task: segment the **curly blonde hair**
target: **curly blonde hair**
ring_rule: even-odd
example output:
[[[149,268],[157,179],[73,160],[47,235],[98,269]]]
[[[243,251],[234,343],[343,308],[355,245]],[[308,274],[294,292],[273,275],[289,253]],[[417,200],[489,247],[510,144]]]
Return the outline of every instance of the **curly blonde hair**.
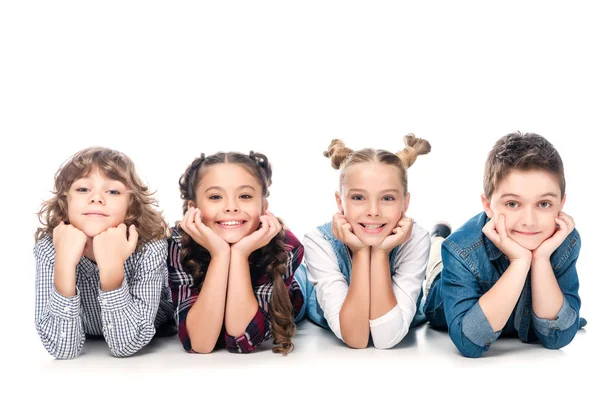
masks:
[[[161,213],[156,209],[158,205],[153,196],[156,192],[149,192],[149,188],[143,184],[136,172],[134,164],[129,157],[118,151],[102,147],[89,147],[78,152],[65,162],[56,173],[52,198],[42,203],[42,207],[38,213],[38,218],[42,226],[37,229],[35,235],[36,242],[46,235],[52,237],[53,230],[62,221],[68,221],[68,211],[67,194],[73,182],[80,178],[88,176],[96,169],[108,178],[122,182],[131,193],[130,200],[124,223],[128,226],[134,224],[139,235],[138,248],[145,243],[167,237],[169,233],[168,226]]]

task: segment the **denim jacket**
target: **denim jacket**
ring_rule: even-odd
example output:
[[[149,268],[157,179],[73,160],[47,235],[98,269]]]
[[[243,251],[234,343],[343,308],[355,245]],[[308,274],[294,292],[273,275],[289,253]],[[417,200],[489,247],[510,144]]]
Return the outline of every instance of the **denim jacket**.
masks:
[[[558,349],[570,343],[580,326],[585,325],[585,320],[578,317],[581,303],[578,293],[579,284],[576,267],[581,245],[581,240],[577,230],[573,230],[551,256],[550,261],[559,286],[564,296],[564,301],[556,320],[540,319],[533,313],[530,275],[528,274],[524,287],[515,308],[502,331],[494,332],[483,312],[477,300],[490,290],[509,266],[509,260],[482,232],[484,226],[489,220],[484,212],[471,219],[444,241],[442,247],[443,268],[440,280],[434,284],[426,302],[425,308],[428,319],[432,322],[444,317],[452,340],[461,353],[468,357],[478,357],[491,346],[501,334],[516,335],[524,342],[540,341],[545,348]]]

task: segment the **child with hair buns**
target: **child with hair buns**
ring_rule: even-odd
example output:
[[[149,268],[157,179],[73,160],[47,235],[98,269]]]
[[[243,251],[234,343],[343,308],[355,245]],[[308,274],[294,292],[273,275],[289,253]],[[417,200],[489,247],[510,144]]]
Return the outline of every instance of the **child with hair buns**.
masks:
[[[252,152],[248,155],[234,152],[220,152],[207,157],[203,154],[194,160],[181,177],[179,182],[184,218],[172,230],[173,236],[170,242],[168,259],[169,277],[179,330],[179,337],[185,350],[192,353],[211,353],[215,348],[226,347],[229,352],[250,353],[272,336],[274,340],[273,352],[286,354],[293,350],[292,337],[295,333],[295,321],[300,319],[304,301],[301,291],[293,276],[303,257],[303,246],[278,218],[268,211],[268,198],[272,172],[271,165],[265,155]]]
[[[335,196],[339,212],[334,215],[332,221],[320,226],[305,236],[305,262],[295,275],[303,288],[308,318],[331,331],[351,348],[366,348],[371,337],[375,348],[385,349],[393,347],[403,339],[410,327],[425,321],[420,310],[421,290],[430,249],[430,238],[427,231],[418,225],[406,214],[410,200],[407,184],[407,170],[419,155],[430,153],[430,143],[411,134],[404,137],[405,148],[397,153],[369,148],[356,151],[349,148],[340,140],[333,140],[324,155],[331,159],[331,165],[340,171],[340,186]]]

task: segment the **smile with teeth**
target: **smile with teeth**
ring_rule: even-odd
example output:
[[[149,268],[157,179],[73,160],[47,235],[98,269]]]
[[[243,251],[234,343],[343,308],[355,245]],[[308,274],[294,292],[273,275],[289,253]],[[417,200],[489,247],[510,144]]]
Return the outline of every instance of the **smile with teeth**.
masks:
[[[238,220],[236,221],[232,220],[230,221],[218,221],[216,224],[222,228],[227,229],[233,229],[238,228],[247,222],[243,220]]]
[[[386,224],[367,224],[359,223],[363,231],[367,233],[376,234],[381,232]]]

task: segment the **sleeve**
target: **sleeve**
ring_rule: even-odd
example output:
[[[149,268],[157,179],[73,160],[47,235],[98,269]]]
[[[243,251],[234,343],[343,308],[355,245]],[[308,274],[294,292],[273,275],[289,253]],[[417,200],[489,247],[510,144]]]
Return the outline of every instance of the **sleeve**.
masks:
[[[199,288],[194,285],[194,280],[192,276],[184,270],[180,262],[180,249],[177,239],[169,240],[168,251],[167,264],[169,279],[169,284],[175,309],[175,319],[178,326],[178,336],[185,350],[189,352],[193,353],[191,342],[186,325],[186,319],[189,311],[196,301],[199,294]]]
[[[388,349],[399,343],[406,335],[417,311],[419,297],[423,282],[429,254],[431,242],[428,232],[422,228],[412,232],[411,239],[404,244],[395,260],[394,272],[392,276],[392,286],[398,304],[384,315],[374,320],[370,320],[370,328],[374,346],[380,349]]]
[[[258,302],[258,308],[257,312],[246,328],[244,333],[238,337],[234,337],[224,332],[225,341],[227,350],[234,353],[249,353],[255,350],[258,346],[271,337],[269,307],[273,289],[273,285],[270,279],[262,283],[253,288]],[[299,286],[293,277],[296,270],[303,261],[304,251],[304,247],[294,235],[288,230],[286,230],[286,238],[287,264],[286,273],[283,278],[290,297],[294,316],[298,314],[302,307],[304,300]]]
[[[305,248],[305,262],[308,279],[314,286],[318,304],[323,311],[324,316],[332,332],[342,341],[341,329],[339,315],[349,289],[349,285],[345,277],[338,266],[337,258],[331,246],[317,229],[305,236],[304,244]]]
[[[554,271],[558,284],[564,296],[563,304],[555,320],[551,320],[539,318],[533,313],[533,327],[536,334],[544,347],[551,349],[558,349],[563,347],[570,343],[576,334],[579,327],[579,313],[581,302],[579,295],[578,296],[579,282],[576,267],[576,263],[578,258],[581,244],[580,240],[577,240],[576,244],[565,263],[565,267]]]
[[[167,247],[167,240],[163,239],[147,243],[134,260],[128,261],[135,263],[133,277],[129,282],[126,273],[121,287],[108,292],[103,292],[99,289],[99,301],[101,309],[104,336],[112,354],[117,357],[126,357],[134,354],[151,341],[155,333],[155,321],[160,302],[164,279],[163,271],[166,267]]]
[[[477,279],[468,267],[454,251],[450,248],[451,244],[447,240],[442,243],[442,261],[444,266],[441,275],[442,294],[445,314],[451,339],[460,352],[466,357],[475,358],[480,357],[496,340],[500,335],[502,331],[494,332],[479,304],[478,300],[484,294],[478,283]]]
[[[58,359],[71,359],[76,357],[80,352],[85,341],[85,334],[80,314],[80,292],[76,288],[76,295],[71,297],[65,297],[57,291],[54,285],[54,278],[55,250],[50,237],[46,236],[38,241],[33,249],[36,262],[36,283],[35,316],[36,329],[46,350],[54,357]]]

